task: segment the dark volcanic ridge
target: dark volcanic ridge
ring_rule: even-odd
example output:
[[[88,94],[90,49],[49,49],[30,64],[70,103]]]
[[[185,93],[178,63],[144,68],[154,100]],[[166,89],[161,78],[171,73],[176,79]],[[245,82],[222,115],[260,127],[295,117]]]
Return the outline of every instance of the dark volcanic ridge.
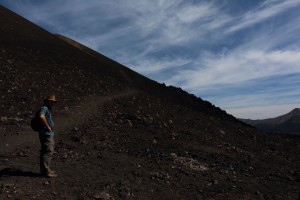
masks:
[[[242,121],[261,130],[271,132],[278,133],[291,134],[300,135],[300,110],[299,108],[295,108],[290,112],[281,116],[280,116],[273,118],[266,119],[260,120],[240,119]]]
[[[0,5],[0,101],[1,105],[0,122],[0,199],[298,199],[300,190],[299,153],[300,146],[298,138],[267,134],[240,122],[217,107],[178,88],[166,86],[151,80],[108,58],[66,37],[52,34],[5,8]],[[56,144],[53,167],[60,177],[53,179],[39,178],[39,144],[37,134],[30,129],[29,124],[32,115],[41,104],[42,99],[49,94],[55,94],[60,101],[53,112],[56,125]]]

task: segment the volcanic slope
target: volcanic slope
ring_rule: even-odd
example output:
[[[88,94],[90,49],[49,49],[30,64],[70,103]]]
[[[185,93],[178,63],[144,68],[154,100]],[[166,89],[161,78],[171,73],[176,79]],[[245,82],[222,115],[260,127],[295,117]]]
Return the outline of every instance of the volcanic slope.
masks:
[[[259,120],[241,119],[240,120],[261,130],[278,133],[293,134],[300,135],[300,110],[299,108],[295,108],[290,112],[286,114],[273,118]]]
[[[50,33],[5,8],[0,5],[0,101],[1,105],[0,122],[0,199],[298,199],[300,191],[299,139],[266,134],[244,124],[207,102],[176,88],[157,83],[79,44]],[[59,176],[55,179],[47,179],[39,177],[39,144],[37,134],[30,130],[29,124],[31,116],[48,94],[56,94],[60,100],[53,112],[56,124],[56,147],[52,166]]]

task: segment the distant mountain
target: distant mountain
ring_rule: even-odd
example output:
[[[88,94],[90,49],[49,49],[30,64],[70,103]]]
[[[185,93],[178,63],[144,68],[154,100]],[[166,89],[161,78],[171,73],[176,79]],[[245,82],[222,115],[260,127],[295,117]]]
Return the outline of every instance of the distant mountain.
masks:
[[[300,182],[299,161],[299,138],[283,135],[267,134],[243,123],[211,103],[186,92],[182,89],[156,82],[65,36],[50,33],[0,5],[0,164],[0,199],[144,199],[214,199],[218,200],[229,199],[278,199],[291,200],[298,199],[300,192]],[[39,178],[38,153],[40,148],[38,134],[31,131],[30,124],[31,117],[41,105],[45,96],[55,94],[59,100],[53,111],[55,123],[55,154],[52,167],[60,177],[54,180]]]
[[[290,112],[284,115],[273,118],[266,119],[260,120],[240,119],[242,121],[259,129],[272,132],[282,133],[295,134],[299,134],[300,136],[300,108],[295,108]]]

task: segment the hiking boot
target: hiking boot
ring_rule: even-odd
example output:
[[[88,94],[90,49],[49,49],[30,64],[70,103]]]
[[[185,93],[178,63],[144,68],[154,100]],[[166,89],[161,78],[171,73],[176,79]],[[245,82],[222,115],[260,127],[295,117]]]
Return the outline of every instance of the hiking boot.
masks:
[[[49,171],[51,172],[40,174],[44,177],[49,178],[56,178],[58,175],[53,171]]]
[[[47,174],[48,178],[54,178],[58,176],[54,171],[51,171]]]

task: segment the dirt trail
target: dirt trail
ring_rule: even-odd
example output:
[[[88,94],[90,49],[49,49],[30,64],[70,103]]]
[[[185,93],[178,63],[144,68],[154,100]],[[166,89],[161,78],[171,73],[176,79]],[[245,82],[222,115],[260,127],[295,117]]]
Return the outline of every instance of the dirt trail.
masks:
[[[55,131],[58,136],[64,133],[66,130],[71,129],[81,124],[89,118],[98,113],[100,109],[97,109],[105,103],[117,98],[120,98],[133,95],[138,92],[135,90],[126,90],[124,92],[108,96],[87,97],[83,100],[81,105],[78,105],[74,107],[70,106],[70,108],[62,112],[60,117],[56,117],[55,114],[56,111],[54,111],[54,117],[56,126]],[[13,150],[17,148],[20,148],[25,145],[31,145],[34,143],[38,143],[38,138],[37,133],[33,132],[29,126],[21,132],[22,133],[2,138],[0,142],[0,151],[4,154]]]

